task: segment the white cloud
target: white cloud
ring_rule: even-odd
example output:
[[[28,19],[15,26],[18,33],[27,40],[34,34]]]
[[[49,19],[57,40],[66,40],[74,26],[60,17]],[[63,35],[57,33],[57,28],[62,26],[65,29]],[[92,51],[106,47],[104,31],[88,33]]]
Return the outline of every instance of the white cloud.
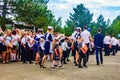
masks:
[[[49,8],[53,10],[51,11],[54,11],[55,16],[58,17],[62,17],[63,22],[64,24],[65,20],[69,18],[69,13],[72,12],[73,12],[73,7],[77,7],[75,6],[81,3],[84,4],[85,7],[89,9],[91,13],[94,13],[93,19],[95,22],[97,18],[101,13],[105,18],[107,20],[109,18],[112,20],[116,18],[116,16],[120,15],[120,10],[117,10],[113,12],[110,10],[104,8],[113,7],[120,7],[120,0],[56,0],[54,3],[54,0],[53,1],[52,3],[48,3]]]

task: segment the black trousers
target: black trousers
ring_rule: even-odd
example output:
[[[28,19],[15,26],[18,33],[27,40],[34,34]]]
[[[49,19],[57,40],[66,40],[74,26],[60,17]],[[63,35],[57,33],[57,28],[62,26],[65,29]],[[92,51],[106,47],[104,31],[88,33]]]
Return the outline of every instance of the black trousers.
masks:
[[[21,47],[22,51],[21,56],[21,60],[24,64],[25,63],[27,59],[27,55],[26,50],[22,45]]]
[[[118,50],[118,45],[117,43],[115,50],[116,54]]]
[[[62,62],[66,63],[67,55],[67,51],[63,51],[63,54],[61,62]]]
[[[88,51],[86,53],[86,59],[88,63],[89,60],[89,53],[90,55],[89,43],[86,43],[87,47],[88,47]]]
[[[81,50],[79,53],[79,59],[78,63],[79,61],[78,67],[82,66],[81,63],[83,58],[83,66],[86,66],[87,60],[86,54],[84,54]]]
[[[109,56],[110,54],[109,44],[104,44],[105,56]]]
[[[116,46],[112,45],[112,55],[115,55],[116,51]]]
[[[29,62],[30,64],[32,62],[33,58],[33,53],[34,55],[33,49],[29,48],[28,50],[27,48],[27,59]]]

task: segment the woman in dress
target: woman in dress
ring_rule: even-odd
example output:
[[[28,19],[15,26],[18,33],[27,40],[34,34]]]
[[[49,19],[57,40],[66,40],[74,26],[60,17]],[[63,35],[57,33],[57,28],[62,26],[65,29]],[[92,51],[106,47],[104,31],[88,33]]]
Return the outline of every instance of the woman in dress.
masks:
[[[50,57],[51,62],[53,59],[53,57],[52,52],[53,54],[52,47],[53,35],[52,36],[53,32],[53,27],[52,26],[48,26],[48,29],[46,34],[45,35],[45,45],[44,46],[45,50],[45,54],[43,58],[42,62],[40,66],[44,68],[46,68],[44,65],[44,63],[47,58],[47,56],[51,56]]]

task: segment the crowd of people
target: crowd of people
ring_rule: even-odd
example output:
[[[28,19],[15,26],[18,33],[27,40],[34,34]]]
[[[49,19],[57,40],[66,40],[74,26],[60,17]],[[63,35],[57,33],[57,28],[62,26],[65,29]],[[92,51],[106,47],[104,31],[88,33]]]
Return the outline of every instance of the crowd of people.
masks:
[[[2,31],[2,29],[0,29],[0,55],[2,58],[2,63],[4,64],[12,62],[16,62],[20,60],[24,64],[26,64],[28,61],[30,65],[31,64],[34,62],[37,66],[37,63],[40,67],[41,68],[46,68],[45,63],[46,60],[50,60],[52,63],[52,69],[55,69],[57,65],[59,68],[63,68],[63,64],[67,64],[70,59],[69,60],[70,55],[72,55],[74,59],[74,64],[80,68],[87,67],[87,64],[89,60],[89,55],[95,53],[96,55],[96,64],[98,65],[103,64],[103,56],[102,52],[104,51],[104,56],[108,56],[112,55],[115,56],[119,47],[120,47],[120,40],[119,40],[113,36],[106,34],[104,38],[104,36],[101,29],[98,29],[98,30],[95,36],[92,37],[90,31],[89,32],[87,26],[84,26],[83,32],[82,29],[80,27],[76,27],[74,30],[73,34],[70,36],[66,36],[63,34],[61,34],[58,32],[54,34],[54,31],[52,26],[48,26],[47,31],[44,35],[43,29],[38,29],[36,34],[31,31],[27,30],[22,30],[16,29],[11,31],[11,30]],[[100,61],[99,58],[99,53],[100,55]],[[82,63],[83,61],[83,65]]]

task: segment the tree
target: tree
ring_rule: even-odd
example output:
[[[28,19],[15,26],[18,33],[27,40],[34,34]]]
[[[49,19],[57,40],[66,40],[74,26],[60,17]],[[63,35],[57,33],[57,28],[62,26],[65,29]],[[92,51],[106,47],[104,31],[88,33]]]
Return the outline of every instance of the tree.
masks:
[[[0,11],[1,9],[0,15],[1,13],[0,18],[0,26],[1,26],[4,31],[5,29],[5,24],[11,22],[11,19],[6,16],[11,13],[11,7],[9,5],[9,0],[0,0],[0,4],[1,2],[0,7]]]
[[[111,34],[116,37],[117,37],[118,34],[120,34],[120,15],[118,16],[117,17],[114,21],[113,19],[113,23],[112,23],[110,28],[109,29],[110,34]]]
[[[78,4],[76,8],[73,8],[74,12],[73,15],[71,12],[70,15],[70,20],[74,22],[74,26],[76,27],[80,26],[79,27],[83,28],[84,25],[89,25],[92,20],[93,14],[91,14],[89,10],[86,8],[85,8],[83,4],[79,4],[79,6]],[[69,20],[68,19],[68,21],[69,21]],[[68,24],[67,23],[67,25],[68,25]]]
[[[107,25],[106,26],[106,21],[104,21],[104,19],[103,15],[99,15],[99,17],[97,19],[97,28],[101,28],[103,33],[105,34],[106,29]]]
[[[33,25],[34,26],[38,28],[43,28],[45,31],[47,28],[47,26],[54,26],[55,30],[55,31],[60,29],[57,28],[61,26],[61,18],[58,18],[58,20],[56,20],[54,15],[53,15],[52,11],[48,9],[46,3],[47,5],[48,0],[16,0],[18,1],[14,0],[10,0],[12,1],[10,3],[13,8],[14,6],[14,9],[12,9],[12,13],[13,13],[17,21],[21,21],[26,23],[27,24]]]

